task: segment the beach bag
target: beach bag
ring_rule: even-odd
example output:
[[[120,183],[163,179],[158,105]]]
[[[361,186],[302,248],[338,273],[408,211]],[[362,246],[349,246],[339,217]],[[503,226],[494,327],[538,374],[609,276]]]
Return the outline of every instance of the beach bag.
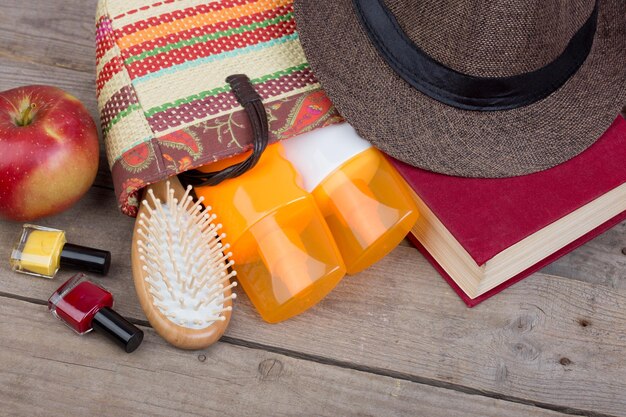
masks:
[[[342,120],[316,80],[303,53],[293,18],[293,0],[162,0],[99,0],[96,25],[97,96],[102,130],[118,203],[122,212],[133,217],[137,215],[141,190],[148,185],[192,169],[248,151],[253,146],[253,135],[249,119],[225,79],[234,74],[246,74],[263,101],[269,124],[269,143],[283,140]]]

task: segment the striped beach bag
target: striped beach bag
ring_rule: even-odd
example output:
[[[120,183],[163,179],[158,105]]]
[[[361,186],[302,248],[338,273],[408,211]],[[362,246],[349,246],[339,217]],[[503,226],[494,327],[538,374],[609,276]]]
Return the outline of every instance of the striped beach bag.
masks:
[[[102,130],[119,205],[123,213],[136,217],[140,190],[150,184],[209,163],[245,152],[252,147],[253,135],[249,120],[226,80],[229,75],[246,74],[263,100],[270,126],[270,144],[342,120],[318,84],[304,56],[294,22],[292,0],[100,0],[97,13],[97,92]]]

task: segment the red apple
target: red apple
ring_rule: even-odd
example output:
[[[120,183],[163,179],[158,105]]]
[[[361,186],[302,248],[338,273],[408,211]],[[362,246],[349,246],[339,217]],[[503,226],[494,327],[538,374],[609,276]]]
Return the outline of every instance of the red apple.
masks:
[[[58,88],[46,86],[28,86],[0,92],[0,216],[14,221],[28,221],[55,214],[67,209],[79,200],[91,186],[96,176],[99,158],[99,147],[97,130],[93,119],[79,100]]]

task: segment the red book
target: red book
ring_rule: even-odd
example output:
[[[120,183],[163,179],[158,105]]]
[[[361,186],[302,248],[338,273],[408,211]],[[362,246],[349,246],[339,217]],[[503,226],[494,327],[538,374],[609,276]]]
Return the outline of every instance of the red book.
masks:
[[[391,160],[412,188],[422,216],[412,231],[412,240],[467,304],[470,308],[527,276],[610,228],[626,218],[626,120],[619,115],[598,141],[578,156],[556,167],[537,173],[518,177],[499,179],[481,179],[456,177],[433,173]]]

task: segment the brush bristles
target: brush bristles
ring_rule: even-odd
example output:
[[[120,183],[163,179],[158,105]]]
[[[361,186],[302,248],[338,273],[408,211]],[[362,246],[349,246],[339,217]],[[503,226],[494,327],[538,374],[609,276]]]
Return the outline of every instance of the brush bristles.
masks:
[[[226,234],[217,234],[222,227],[213,223],[217,216],[210,213],[210,206],[203,210],[201,206],[202,198],[192,205],[189,186],[181,200],[174,199],[174,191],[167,182],[167,199],[163,202],[157,198],[151,189],[143,203],[149,215],[141,214],[138,231],[140,238],[137,243],[146,284],[153,299],[153,303],[169,320],[178,325],[194,329],[205,329],[215,322],[225,320],[224,312],[231,311],[232,307],[225,307],[225,303],[236,298],[236,293],[226,294],[238,284],[229,282],[237,274],[232,269],[231,252],[225,253],[230,247],[221,243]]]

